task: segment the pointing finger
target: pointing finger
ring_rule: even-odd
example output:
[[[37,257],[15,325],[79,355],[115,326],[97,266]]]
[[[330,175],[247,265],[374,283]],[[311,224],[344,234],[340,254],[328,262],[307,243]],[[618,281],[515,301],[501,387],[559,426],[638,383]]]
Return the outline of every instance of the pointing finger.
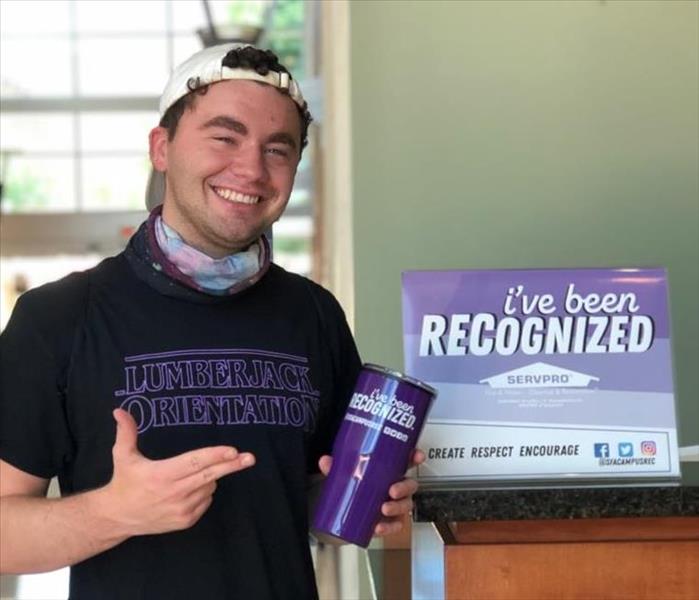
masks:
[[[240,454],[236,448],[228,446],[216,446],[197,449],[166,459],[158,461],[161,472],[164,476],[177,480],[198,474],[205,469],[218,464],[236,463],[240,466],[250,466],[246,461],[253,461],[249,464],[254,463],[254,458],[250,453]],[[244,465],[239,462],[245,457]]]
[[[209,486],[210,484],[227,475],[250,467],[255,464],[255,456],[249,453],[242,453],[235,459],[211,465],[203,469],[196,473],[186,476],[178,481],[178,485],[182,487],[183,492]]]

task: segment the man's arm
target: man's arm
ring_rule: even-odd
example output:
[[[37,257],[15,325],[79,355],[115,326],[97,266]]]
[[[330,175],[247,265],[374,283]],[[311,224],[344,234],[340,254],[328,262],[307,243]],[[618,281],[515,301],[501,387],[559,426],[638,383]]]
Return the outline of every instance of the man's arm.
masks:
[[[48,485],[48,480],[39,478],[24,472],[1,460],[0,462],[0,573],[24,573],[48,571],[76,563],[118,544],[126,538],[114,534],[113,527],[91,509],[91,497],[96,492],[90,492],[66,498],[44,498]]]
[[[111,481],[104,487],[65,498],[49,499],[45,497],[49,481],[24,472],[0,460],[0,573],[24,573],[48,571],[75,564],[111,548],[135,535],[163,533],[192,527],[209,507],[219,478],[253,465],[255,456],[226,446],[202,448],[167,459],[154,461],[146,458],[137,450],[137,425],[126,411],[118,409],[113,412],[118,427],[113,451],[114,471]]]

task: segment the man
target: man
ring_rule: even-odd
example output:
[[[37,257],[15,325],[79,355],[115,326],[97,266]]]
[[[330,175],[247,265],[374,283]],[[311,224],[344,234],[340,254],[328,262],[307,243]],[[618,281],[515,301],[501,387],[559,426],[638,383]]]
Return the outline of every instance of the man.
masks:
[[[272,53],[249,47],[220,46],[197,53],[174,72],[161,98],[161,124],[150,132],[150,156],[155,169],[166,174],[165,201],[138,230],[125,251],[90,270],[23,294],[2,337],[2,387],[0,439],[1,563],[3,572],[38,572],[71,565],[71,599],[216,599],[313,598],[316,593],[308,545],[308,477],[330,469],[329,452],[361,363],[339,305],[326,290],[271,263],[264,232],[281,215],[289,199],[310,118],[298,86]],[[397,531],[399,517],[409,512],[416,483],[406,479],[393,485],[376,534]],[[57,474],[64,497],[46,500],[47,482]]]

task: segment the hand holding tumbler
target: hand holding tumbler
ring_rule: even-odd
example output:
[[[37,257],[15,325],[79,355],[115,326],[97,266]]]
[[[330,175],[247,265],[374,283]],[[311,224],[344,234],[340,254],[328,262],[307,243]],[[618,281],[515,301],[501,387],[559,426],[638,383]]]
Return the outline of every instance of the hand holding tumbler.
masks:
[[[402,479],[407,469],[410,458],[437,392],[431,387],[417,380],[380,366],[365,364],[360,372],[349,406],[334,442],[332,453],[333,461],[330,472],[324,483],[314,516],[313,525],[315,529],[363,547],[368,547],[375,527],[381,517],[381,505],[389,499],[388,490],[392,484]]]

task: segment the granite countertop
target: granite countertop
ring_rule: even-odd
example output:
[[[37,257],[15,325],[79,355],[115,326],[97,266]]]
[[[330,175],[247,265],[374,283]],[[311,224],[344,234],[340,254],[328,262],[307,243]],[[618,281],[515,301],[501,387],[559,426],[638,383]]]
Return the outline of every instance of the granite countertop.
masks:
[[[548,519],[573,519],[590,518],[699,516],[699,486],[678,486],[674,487],[617,487],[583,488],[497,489],[471,489],[444,491],[420,490],[415,497],[414,520],[424,522]]]

